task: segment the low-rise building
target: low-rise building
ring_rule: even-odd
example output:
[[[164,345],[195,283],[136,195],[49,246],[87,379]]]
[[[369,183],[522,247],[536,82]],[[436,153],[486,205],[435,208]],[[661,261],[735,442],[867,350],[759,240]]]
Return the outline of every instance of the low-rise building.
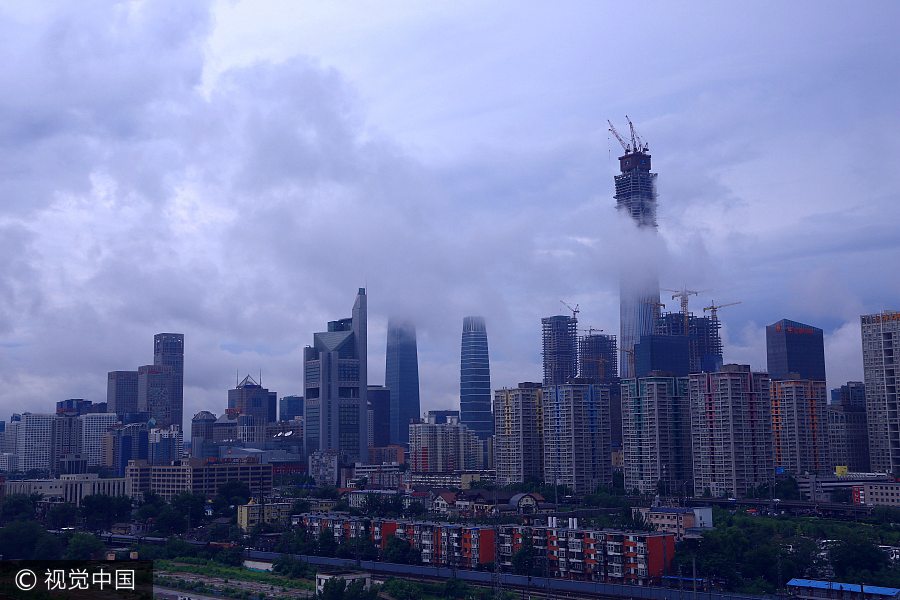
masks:
[[[333,571],[329,572],[318,572],[316,575],[316,587],[317,595],[322,595],[324,592],[325,584],[332,579],[340,579],[344,581],[347,587],[358,581],[364,581],[363,586],[366,591],[371,587],[371,574],[362,572],[352,571]]]
[[[20,480],[6,482],[6,494],[22,494],[26,495],[39,494],[47,501],[65,502],[80,506],[83,498],[92,495],[127,496],[126,478],[110,478],[102,479],[96,474],[78,474],[76,475],[63,475],[58,479]]]
[[[900,506],[900,482],[890,481],[866,483],[854,486],[852,491],[854,504],[858,504],[878,506]]]
[[[900,598],[900,589],[867,585],[854,584],[826,581],[800,579],[794,578],[786,584],[791,597],[803,600],[861,600],[872,599],[887,600]]]
[[[261,523],[283,525],[289,524],[290,519],[292,503],[256,503],[251,500],[251,503],[237,506],[237,519],[238,525],[244,532],[249,531]]]
[[[671,533],[675,536],[676,541],[680,541],[692,533],[697,533],[697,530],[713,528],[712,507],[665,507],[660,506],[651,508],[639,507],[631,508],[634,516],[640,515],[646,523],[654,526],[656,530]]]
[[[220,487],[228,482],[239,481],[246,484],[250,490],[252,496],[259,497],[270,494],[272,489],[272,465],[259,463],[250,458],[230,460],[202,459],[191,459],[175,461],[168,465],[150,465],[145,461],[130,461],[126,469],[126,479],[130,494],[134,496],[150,491],[168,501],[180,493],[185,492],[211,497],[215,495]]]
[[[398,489],[401,485],[404,473],[399,463],[394,462],[389,464],[366,464],[356,463],[354,467],[354,479],[360,479],[365,478],[367,488]]]

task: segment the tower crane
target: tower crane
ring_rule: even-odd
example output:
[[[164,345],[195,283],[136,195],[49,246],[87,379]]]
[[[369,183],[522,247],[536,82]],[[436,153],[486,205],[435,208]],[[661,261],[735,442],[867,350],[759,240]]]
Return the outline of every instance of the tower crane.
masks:
[[[688,310],[689,306],[689,296],[698,294],[707,290],[703,290],[697,291],[684,288],[680,290],[670,289],[664,289],[664,291],[673,292],[672,299],[680,299],[680,306],[684,321],[684,335],[688,335],[689,325],[689,314]]]
[[[711,318],[714,322],[718,322],[718,318],[717,313],[719,309],[739,304],[742,302],[740,301],[733,302],[720,305],[716,305],[714,300],[709,304],[711,305],[703,308],[704,312],[709,311]]]
[[[609,125],[609,130],[616,138],[622,146],[626,154],[632,153],[632,146],[627,142],[623,138],[616,129],[609,119],[607,121]]]
[[[631,135],[631,139],[632,147],[635,152],[645,151],[649,150],[649,146],[639,135],[636,131],[634,125],[630,119],[626,114],[626,120],[628,123]]]
[[[579,304],[576,304],[574,308],[570,305],[564,301],[560,300],[561,303],[572,312],[572,315],[573,319],[577,321],[577,316],[580,311],[579,308]]]

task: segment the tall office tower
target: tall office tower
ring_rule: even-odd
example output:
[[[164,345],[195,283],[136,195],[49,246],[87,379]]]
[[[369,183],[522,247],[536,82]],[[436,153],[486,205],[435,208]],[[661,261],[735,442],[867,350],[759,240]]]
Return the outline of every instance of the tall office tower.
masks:
[[[616,336],[599,333],[590,333],[578,338],[578,377],[596,383],[614,384],[618,382],[617,343]]]
[[[55,476],[60,474],[63,461],[68,457],[74,457],[82,455],[82,420],[73,414],[58,413],[53,421],[52,428],[50,475]]]
[[[103,441],[109,429],[114,428],[119,421],[117,413],[95,413],[82,415],[79,419],[81,423],[81,452],[87,462],[87,467],[93,467],[103,465],[102,456]]]
[[[484,318],[476,316],[464,317],[461,344],[460,395],[460,422],[466,426],[481,439],[489,438],[493,430],[493,418],[491,412],[491,392],[488,342]]]
[[[195,458],[203,458],[214,455],[213,450],[213,426],[217,419],[216,415],[208,411],[200,411],[192,417],[191,426],[191,456]]]
[[[157,427],[166,427],[175,422],[176,417],[173,412],[172,391],[175,381],[174,369],[170,366],[160,365],[145,365],[138,368],[138,411],[148,413],[149,417],[153,419]]]
[[[824,352],[823,331],[819,328],[784,319],[766,327],[767,363],[769,374],[772,379],[784,379],[793,373],[804,379],[819,381],[826,381]]]
[[[277,393],[264,388],[248,374],[235,388],[228,391],[228,410],[230,414],[244,416],[250,420],[245,420],[245,425],[254,429],[248,430],[243,440],[250,442],[260,442],[264,440],[266,425],[277,421],[276,409],[277,403]]]
[[[809,474],[825,475],[832,472],[834,467],[828,455],[827,398],[825,381],[814,381],[792,377],[771,381],[771,412],[774,447],[774,467],[796,475]]]
[[[19,467],[21,471],[38,470],[49,471],[51,467],[52,451],[53,427],[56,416],[49,414],[43,414],[23,413],[17,431],[16,453],[19,457]]]
[[[359,288],[351,317],[328,323],[327,332],[314,333],[314,344],[304,349],[304,434],[308,456],[317,451],[337,450],[346,463],[365,462],[368,452],[367,411],[367,306],[365,288]]]
[[[773,446],[771,422],[770,379],[766,373],[751,372],[749,365],[727,364],[715,373],[690,374],[690,389],[694,495],[730,496],[741,497],[751,488],[773,482]]]
[[[107,411],[122,416],[128,413],[133,413],[138,412],[138,371],[113,371],[108,373],[107,392]]]
[[[610,400],[609,386],[599,384],[581,383],[575,380],[569,384],[545,387],[542,391],[544,410],[544,457],[543,461],[544,479],[546,483],[564,485],[579,494],[593,492],[599,485],[610,486],[612,481],[609,408]]]
[[[619,340],[620,348],[620,372],[623,379],[633,377],[631,356],[634,346],[642,337],[653,334],[659,303],[659,286],[654,264],[632,265],[621,274],[620,289],[620,311],[621,333]],[[621,174],[615,176],[615,198],[618,210],[629,215],[638,228],[655,230],[657,226],[656,220],[657,198],[655,173],[651,173],[651,157],[644,144],[626,146],[624,155],[619,157]]]
[[[543,400],[541,383],[523,382],[515,388],[505,388],[495,391],[493,411],[494,417],[494,434],[493,449],[497,483],[502,486],[528,481],[543,482]]]
[[[393,443],[390,436],[392,424],[390,420],[394,417],[393,404],[393,394],[391,390],[384,386],[369,385],[367,394],[368,402],[368,409],[372,417],[369,430],[370,447],[383,447]],[[406,422],[407,438],[409,428]]]
[[[56,415],[78,416],[92,412],[100,412],[95,410],[92,401],[83,399],[68,399],[56,402]]]
[[[179,426],[174,425],[169,428],[162,429],[158,428],[153,428],[148,431],[148,462],[152,465],[169,465],[172,461],[181,460],[183,453],[183,434]]]
[[[7,454],[17,454],[18,446],[18,430],[21,425],[21,415],[13,415],[13,417],[5,426],[2,437],[2,446],[0,446],[0,452]]]
[[[290,395],[286,396],[282,396],[279,400],[279,421],[289,421],[297,417],[303,417],[303,404],[304,400],[303,396]]]
[[[483,449],[484,445],[482,440],[455,417],[448,417],[446,423],[438,423],[436,417],[429,413],[427,419],[409,424],[410,471],[418,473],[452,473],[456,471],[481,469],[484,462]]]
[[[390,424],[389,439],[391,444],[407,445],[409,432],[408,424],[420,418],[420,402],[416,331],[414,324],[410,322],[391,318],[388,323],[386,351],[385,385],[390,391]]]
[[[683,312],[669,312],[659,316],[657,323],[657,334],[671,336],[688,336],[689,373],[708,372],[713,372],[719,369],[723,363],[723,352],[718,320],[710,317],[698,317],[688,312],[687,320]]]
[[[850,382],[832,391],[832,403],[827,407],[829,449],[832,466],[845,466],[851,472],[870,472],[870,467],[867,418],[866,413],[865,388],[863,382]]]
[[[623,450],[625,489],[629,492],[636,489],[642,494],[659,494],[668,496],[693,494],[693,471],[691,447],[691,417],[688,377],[650,376],[645,378],[623,380],[622,385],[622,406]]]
[[[900,312],[885,311],[881,313],[861,316],[863,360],[870,461],[872,470],[900,475],[900,408],[900,396],[898,390],[900,363]]]
[[[543,381],[543,386],[549,386],[566,384],[577,375],[578,358],[577,353],[577,318],[568,316],[558,315],[541,319],[542,329]]]
[[[103,465],[114,470],[118,477],[123,477],[129,461],[134,460],[147,460],[149,451],[148,430],[146,423],[133,423],[120,426],[115,426],[109,429],[104,437],[102,456]]]
[[[169,408],[166,412],[170,415],[167,422],[158,422],[158,427],[167,427],[174,424],[184,428],[183,417],[184,363],[184,335],[176,333],[159,333],[154,336],[154,365],[172,367],[172,379],[170,391]]]

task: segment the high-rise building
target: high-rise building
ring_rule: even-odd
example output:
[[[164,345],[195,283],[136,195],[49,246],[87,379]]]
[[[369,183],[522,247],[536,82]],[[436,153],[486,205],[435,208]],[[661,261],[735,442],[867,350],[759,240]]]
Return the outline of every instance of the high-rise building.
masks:
[[[369,431],[370,447],[382,447],[390,445],[391,419],[394,415],[392,410],[393,404],[393,395],[391,390],[384,386],[369,385],[367,394],[368,410],[371,415]],[[406,426],[408,436],[408,422]],[[365,462],[364,458],[361,462]]]
[[[834,471],[828,454],[827,399],[825,381],[814,381],[791,377],[789,378],[771,381],[771,412],[774,447],[774,464],[776,468],[795,475],[810,474],[825,475]]]
[[[61,464],[67,457],[72,458],[82,455],[82,421],[77,415],[58,412],[53,422],[50,474],[56,476],[62,472]]]
[[[390,319],[388,323],[386,351],[385,385],[390,391],[390,427],[389,434],[390,444],[408,445],[409,423],[419,419],[420,411],[419,378],[417,352],[416,330],[413,323],[397,319]],[[387,444],[374,444],[378,446]]]
[[[148,462],[152,465],[166,465],[171,463],[172,461],[181,460],[183,453],[183,436],[180,426],[174,425],[167,429],[154,428],[150,429],[148,433]]]
[[[898,389],[900,370],[900,312],[886,311],[880,313],[861,316],[863,361],[871,470],[900,475],[900,395]]]
[[[577,353],[577,319],[573,316],[557,315],[541,319],[542,330],[543,386],[561,385],[567,383],[577,375],[578,358]]]
[[[567,486],[578,494],[593,492],[599,485],[610,486],[612,478],[609,410],[610,388],[605,385],[580,382],[576,379],[565,385],[544,387],[542,391],[544,411],[544,455],[543,464],[545,483]]]
[[[184,428],[183,416],[184,364],[184,335],[177,333],[159,333],[154,336],[154,365],[171,367],[172,375],[168,413],[170,415],[168,421],[158,421],[157,425],[164,428],[174,424]]]
[[[138,460],[147,460],[149,451],[148,430],[146,423],[132,423],[110,428],[104,436],[102,456],[103,465],[114,470],[118,477],[124,476],[129,461]]]
[[[662,335],[655,334],[642,337],[634,346],[633,355],[635,376],[639,378],[646,377],[655,372],[666,373],[670,375],[680,377],[687,376],[690,372],[690,348],[688,336],[680,335]]]
[[[208,411],[200,411],[192,417],[191,428],[191,456],[195,458],[204,458],[216,455],[215,448],[213,445],[214,436],[213,429],[217,419],[216,415]]]
[[[303,417],[303,396],[289,395],[287,396],[282,396],[279,400],[279,421],[289,421],[297,417]]]
[[[846,466],[850,472],[870,472],[870,467],[867,418],[866,413],[865,385],[861,382],[850,382],[832,391],[832,403],[827,407],[829,449],[832,466]]]
[[[107,408],[108,412],[123,416],[127,413],[133,413],[138,412],[138,371],[112,371],[108,373],[107,394]]]
[[[592,382],[612,385],[618,383],[617,341],[616,336],[600,333],[590,333],[579,337],[578,342],[578,377]]]
[[[488,342],[484,318],[476,316],[464,317],[461,344],[460,397],[460,422],[481,439],[489,438],[493,430],[493,420],[491,412],[491,394],[490,371]]]
[[[430,413],[427,418],[409,425],[410,470],[417,473],[451,473],[455,471],[481,469],[484,461],[482,440],[454,417],[449,417],[446,423],[438,423]]]
[[[654,265],[646,264],[623,269],[620,284],[620,314],[621,334],[619,339],[620,349],[620,371],[622,378],[633,378],[631,354],[635,344],[644,337],[653,333],[659,305],[659,285]],[[656,217],[657,205],[656,174],[651,172],[651,157],[646,146],[629,146],[619,160],[621,173],[615,176],[615,197],[618,210],[629,215],[638,228],[655,230],[657,226]]]
[[[691,425],[694,487],[694,496],[711,495],[715,497],[729,496],[742,497],[753,487],[771,484],[774,475],[771,419],[770,380],[766,373],[751,372],[749,365],[727,364],[715,373],[690,374]]]
[[[659,316],[657,324],[657,333],[662,335],[675,336],[687,336],[688,340],[689,373],[708,372],[713,372],[719,369],[723,363],[723,357],[722,344],[719,332],[719,321],[710,317],[697,317],[689,312],[687,320],[682,312],[669,312]]]
[[[625,489],[630,492],[636,489],[642,494],[689,495],[693,493],[693,470],[691,448],[691,416],[687,377],[675,377],[660,375],[622,381],[622,405],[623,453]]]
[[[515,388],[505,388],[495,391],[493,411],[495,423],[493,445],[497,483],[502,486],[529,481],[543,482],[543,413],[542,388],[540,383],[523,382]]]
[[[115,427],[118,422],[118,415],[114,413],[83,414],[79,419],[81,424],[81,452],[87,462],[87,467],[95,467],[103,464],[103,443],[109,429]]]
[[[16,453],[19,457],[19,469],[23,471],[36,470],[50,471],[51,467],[52,454],[53,428],[56,416],[51,414],[43,414],[23,413],[17,431]]]
[[[431,410],[427,412],[425,420],[429,422],[433,421],[438,424],[450,423],[451,418],[455,418],[456,422],[460,422],[460,410],[453,410],[441,409],[439,410]]]
[[[264,440],[265,429],[266,425],[277,421],[276,409],[277,405],[277,393],[264,388],[248,374],[235,388],[228,391],[228,409],[230,414],[247,417],[246,426],[253,429],[248,431],[248,436],[242,441],[253,442],[260,442]]]
[[[165,365],[145,365],[138,368],[138,411],[147,413],[155,422],[156,426],[166,427],[174,422],[176,416],[173,412],[172,396],[175,379],[173,367]]]
[[[307,455],[316,451],[337,450],[348,464],[365,461],[368,453],[367,410],[367,300],[364,288],[359,288],[351,317],[328,323],[327,332],[314,333],[314,344],[304,349],[304,420]]]
[[[96,410],[92,401],[83,399],[67,399],[56,403],[56,415],[78,416],[92,412],[101,412]]]
[[[795,373],[802,379],[826,381],[825,368],[823,333],[821,329],[794,321],[784,319],[766,327],[767,365],[771,379],[784,379]]]

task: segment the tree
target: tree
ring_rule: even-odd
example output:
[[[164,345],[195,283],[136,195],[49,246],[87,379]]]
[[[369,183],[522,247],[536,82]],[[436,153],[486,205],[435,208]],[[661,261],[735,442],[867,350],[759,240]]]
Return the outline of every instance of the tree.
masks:
[[[384,584],[380,590],[396,600],[419,600],[424,596],[424,591],[421,584],[403,580],[390,578]]]
[[[835,575],[839,578],[847,578],[860,571],[876,572],[888,566],[888,556],[872,542],[858,535],[841,540],[831,550],[829,555]]]
[[[206,500],[203,495],[186,492],[181,492],[172,499],[171,504],[172,508],[180,514],[184,515],[192,526],[197,526],[201,524],[205,517]]]
[[[29,520],[34,518],[36,503],[40,498],[23,494],[13,494],[3,498],[0,508],[0,518],[4,523],[8,523],[19,520]]]
[[[421,553],[410,545],[410,543],[395,536],[391,536],[386,543],[383,555],[383,561],[392,563],[409,564],[413,565],[421,563]]]
[[[247,503],[252,495],[249,487],[245,482],[234,480],[226,483],[219,487],[216,495],[223,499],[230,505],[241,505]]]
[[[537,552],[529,539],[521,548],[514,553],[511,560],[513,571],[516,575],[537,576],[541,575],[540,570],[536,564]]]
[[[59,558],[59,553],[52,557],[54,548],[58,549],[62,547],[57,545],[46,538],[55,539],[54,535],[47,533],[37,522],[18,520],[0,529],[0,554],[5,560],[18,559],[51,558]]]
[[[169,506],[165,506],[159,512],[154,522],[153,529],[157,532],[164,535],[170,535],[178,533],[183,533],[187,528],[187,518],[181,513]]]
[[[103,550],[103,544],[98,538],[91,534],[78,532],[74,534],[69,540],[64,556],[64,560],[90,560],[97,554]]]
[[[326,557],[333,557],[337,554],[338,545],[331,529],[327,528],[323,528],[320,533],[317,540],[317,554]]]
[[[68,503],[59,503],[51,506],[47,512],[46,517],[47,526],[52,529],[60,529],[74,525],[78,516],[78,509],[74,504]]]
[[[104,527],[107,531],[114,522],[130,520],[132,507],[130,498],[124,496],[90,495],[83,498],[81,504],[81,513],[87,529],[98,530]]]

